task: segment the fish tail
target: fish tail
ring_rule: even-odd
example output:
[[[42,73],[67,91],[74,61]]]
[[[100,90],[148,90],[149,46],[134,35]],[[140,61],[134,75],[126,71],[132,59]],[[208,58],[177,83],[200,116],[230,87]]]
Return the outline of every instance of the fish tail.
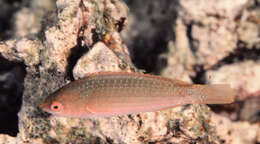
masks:
[[[233,89],[227,84],[215,84],[211,85],[199,85],[200,88],[198,88],[200,94],[199,95],[200,103],[205,104],[226,104],[234,102],[235,97],[235,93]]]

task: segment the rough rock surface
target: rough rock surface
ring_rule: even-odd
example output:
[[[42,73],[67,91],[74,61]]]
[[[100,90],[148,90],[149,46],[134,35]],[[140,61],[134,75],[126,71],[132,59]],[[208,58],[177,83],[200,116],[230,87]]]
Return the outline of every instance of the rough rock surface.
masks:
[[[128,45],[134,62],[139,68],[169,77],[175,77],[192,83],[231,83],[238,93],[238,97],[245,97],[252,96],[259,97],[258,77],[259,65],[259,25],[258,2],[253,3],[246,0],[236,0],[231,3],[224,0],[217,1],[211,0],[201,0],[197,1],[187,0],[179,1],[175,0],[155,1],[146,0],[142,1],[126,1],[131,11],[121,0],[57,0],[56,9],[45,16],[41,25],[32,23],[42,16],[46,5],[35,2],[28,8],[37,11],[37,6],[44,7],[40,13],[29,13],[26,7],[17,12],[15,19],[16,30],[13,34],[13,39],[9,39],[0,43],[0,59],[4,58],[10,61],[24,63],[27,71],[24,82],[24,90],[22,98],[22,107],[19,113],[19,131],[15,137],[5,134],[0,134],[0,143],[78,143],[232,143],[260,143],[259,119],[255,116],[259,113],[257,100],[253,100],[243,103],[239,118],[234,122],[223,116],[215,114],[205,105],[189,105],[158,112],[153,112],[109,118],[87,119],[56,117],[40,110],[39,106],[43,99],[53,92],[67,83],[83,77],[88,73],[99,71],[138,71],[131,61],[128,49],[121,39],[119,32],[123,31],[122,36]],[[28,22],[24,21],[17,22],[26,14]],[[54,9],[50,4],[46,9]],[[251,109],[255,109],[251,114],[247,113]],[[125,27],[128,20],[130,27]],[[247,53],[238,52],[246,49]],[[29,29],[32,25],[33,29]]]
[[[113,66],[118,70],[136,71],[130,60],[126,47],[122,42],[117,31],[120,31],[117,25],[117,21],[127,18],[112,11],[115,9],[121,15],[120,10],[124,9],[123,4],[119,1],[111,3],[107,0],[99,3],[78,1],[57,1],[58,10],[62,9],[53,19],[46,21],[46,25],[43,33],[44,38],[41,37],[42,42],[36,38],[34,40],[27,38],[17,39],[6,41],[1,44],[1,53],[3,57],[10,60],[23,62],[27,67],[27,73],[24,83],[23,104],[19,116],[19,132],[16,139],[10,137],[6,135],[2,136],[5,142],[45,143],[91,143],[95,142],[102,143],[130,143],[175,141],[182,142],[202,141],[205,142],[217,141],[209,124],[203,122],[208,121],[210,114],[209,109],[205,106],[193,106],[181,107],[163,112],[154,112],[137,115],[107,118],[94,120],[88,119],[76,119],[51,116],[43,112],[39,109],[39,105],[46,96],[70,81],[65,78],[72,78],[65,71],[71,71],[67,67],[74,67],[74,65],[68,61],[75,59],[76,56],[80,58],[74,68],[74,79],[82,77],[86,72],[93,72],[103,70],[114,71]],[[100,16],[96,19],[89,19],[98,12],[102,11],[108,15],[102,19]],[[81,58],[82,54],[75,53],[80,51],[87,54]],[[97,6],[104,7],[97,10]],[[98,36],[92,40],[93,35]],[[116,26],[108,26],[113,23]],[[78,50],[80,49],[91,49],[89,50]],[[99,22],[107,22],[102,24]]]
[[[40,56],[39,52],[42,48],[43,47],[39,41],[40,40],[31,40],[26,38],[22,38],[22,39],[9,40],[3,43],[0,43],[0,49],[1,55],[9,60],[16,61],[22,61],[25,65],[30,66],[34,66],[40,63]]]
[[[260,97],[258,96],[259,97],[254,97],[248,98],[245,102],[244,100],[243,107],[241,109],[240,119],[244,121],[248,121],[252,123],[260,121],[260,114],[259,116],[260,108],[260,104],[259,106],[260,101]],[[259,96],[259,91],[258,94]]]
[[[206,2],[206,0],[193,1],[191,0],[187,0],[183,1],[180,1],[180,5],[184,8],[180,13],[185,21],[187,21],[187,24],[190,24],[192,41],[190,42],[194,43],[192,49],[194,50],[194,54],[197,58],[196,63],[201,64],[205,67],[210,66],[216,64],[220,60],[225,57],[236,48],[237,41],[238,41],[236,29],[240,24],[234,20],[240,13],[240,12],[247,3],[247,0],[242,0],[230,1],[220,0],[222,1],[217,3],[214,1],[210,1]],[[194,5],[191,7],[189,6]]]
[[[241,121],[237,122],[233,122],[226,118],[215,114],[213,115],[212,116],[212,122],[216,124],[216,128],[217,134],[223,143],[228,144],[244,144],[251,143],[253,144],[259,142],[260,136],[260,129],[259,124],[249,124],[251,123]]]
[[[116,72],[124,70],[127,71],[131,72],[131,70],[129,64],[122,61],[118,57],[113,50],[109,49],[103,42],[97,42],[91,49],[90,51],[79,59],[73,70],[73,73],[74,79],[78,79],[82,78],[88,74],[91,73],[93,73],[101,71],[114,71]]]

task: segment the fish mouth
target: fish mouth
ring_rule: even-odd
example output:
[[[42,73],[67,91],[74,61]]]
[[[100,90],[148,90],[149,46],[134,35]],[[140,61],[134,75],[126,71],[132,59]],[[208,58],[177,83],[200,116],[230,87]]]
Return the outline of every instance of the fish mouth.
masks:
[[[40,108],[44,111],[48,112],[47,105],[46,103],[42,103],[40,106]]]
[[[42,110],[45,106],[46,105],[42,103],[40,106],[40,107]]]

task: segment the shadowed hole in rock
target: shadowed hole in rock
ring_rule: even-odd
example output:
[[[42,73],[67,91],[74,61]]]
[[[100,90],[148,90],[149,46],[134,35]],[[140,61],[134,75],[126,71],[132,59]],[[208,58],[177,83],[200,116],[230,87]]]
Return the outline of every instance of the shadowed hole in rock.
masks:
[[[5,59],[0,55],[0,66],[1,64],[0,71],[0,133],[3,134],[7,134],[11,136],[16,136],[18,132],[18,115],[17,115],[21,107],[22,103],[22,97],[24,88],[23,84],[25,75],[26,74],[25,67],[22,63],[14,63],[9,61]]]
[[[73,69],[77,62],[80,58],[81,57],[86,53],[87,53],[89,49],[86,45],[82,46],[82,43],[83,37],[79,37],[77,40],[77,45],[71,49],[70,56],[69,54],[68,61],[67,71],[66,69],[67,73],[67,76],[71,79],[69,80],[74,80],[73,73]]]
[[[13,19],[13,18],[18,10],[22,7],[21,2],[22,4],[22,0],[1,0],[0,3],[0,40],[5,40],[9,39],[12,35],[12,32],[14,28]],[[26,3],[25,1],[24,3]]]
[[[142,2],[135,0],[125,0],[126,3],[135,19],[130,29],[133,29],[139,32],[131,38],[131,40],[126,39],[124,40],[128,46],[131,54],[132,60],[136,67],[143,70],[147,73],[160,74],[161,71],[167,66],[168,62],[167,58],[168,48],[168,42],[175,39],[175,34],[173,26],[174,26],[178,14],[177,7],[179,6],[179,2],[175,0],[169,0],[161,1],[157,3],[152,1],[147,0],[143,0]]]
[[[136,67],[140,69],[144,69],[146,73],[153,73],[157,74],[160,73],[161,70],[167,66],[167,59],[165,58],[161,58],[159,54],[166,53],[168,49],[167,46],[167,41],[166,41],[160,37],[154,38],[157,40],[145,40],[142,38],[137,37],[135,41],[136,44],[134,45],[133,54],[133,58],[132,60]],[[148,44],[148,43],[152,43],[153,44]]]
[[[194,65],[193,68],[195,72],[196,70],[196,75],[192,77],[191,75],[191,80],[192,80],[194,84],[206,84],[206,79],[205,74],[206,72],[204,68],[203,69],[203,65]]]

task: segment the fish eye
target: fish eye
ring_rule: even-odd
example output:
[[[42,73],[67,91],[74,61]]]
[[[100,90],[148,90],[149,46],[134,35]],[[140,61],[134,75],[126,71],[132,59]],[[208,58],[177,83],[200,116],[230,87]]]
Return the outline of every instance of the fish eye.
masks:
[[[62,110],[63,109],[63,105],[60,103],[56,101],[54,101],[51,105],[51,110],[54,111],[58,112]]]

